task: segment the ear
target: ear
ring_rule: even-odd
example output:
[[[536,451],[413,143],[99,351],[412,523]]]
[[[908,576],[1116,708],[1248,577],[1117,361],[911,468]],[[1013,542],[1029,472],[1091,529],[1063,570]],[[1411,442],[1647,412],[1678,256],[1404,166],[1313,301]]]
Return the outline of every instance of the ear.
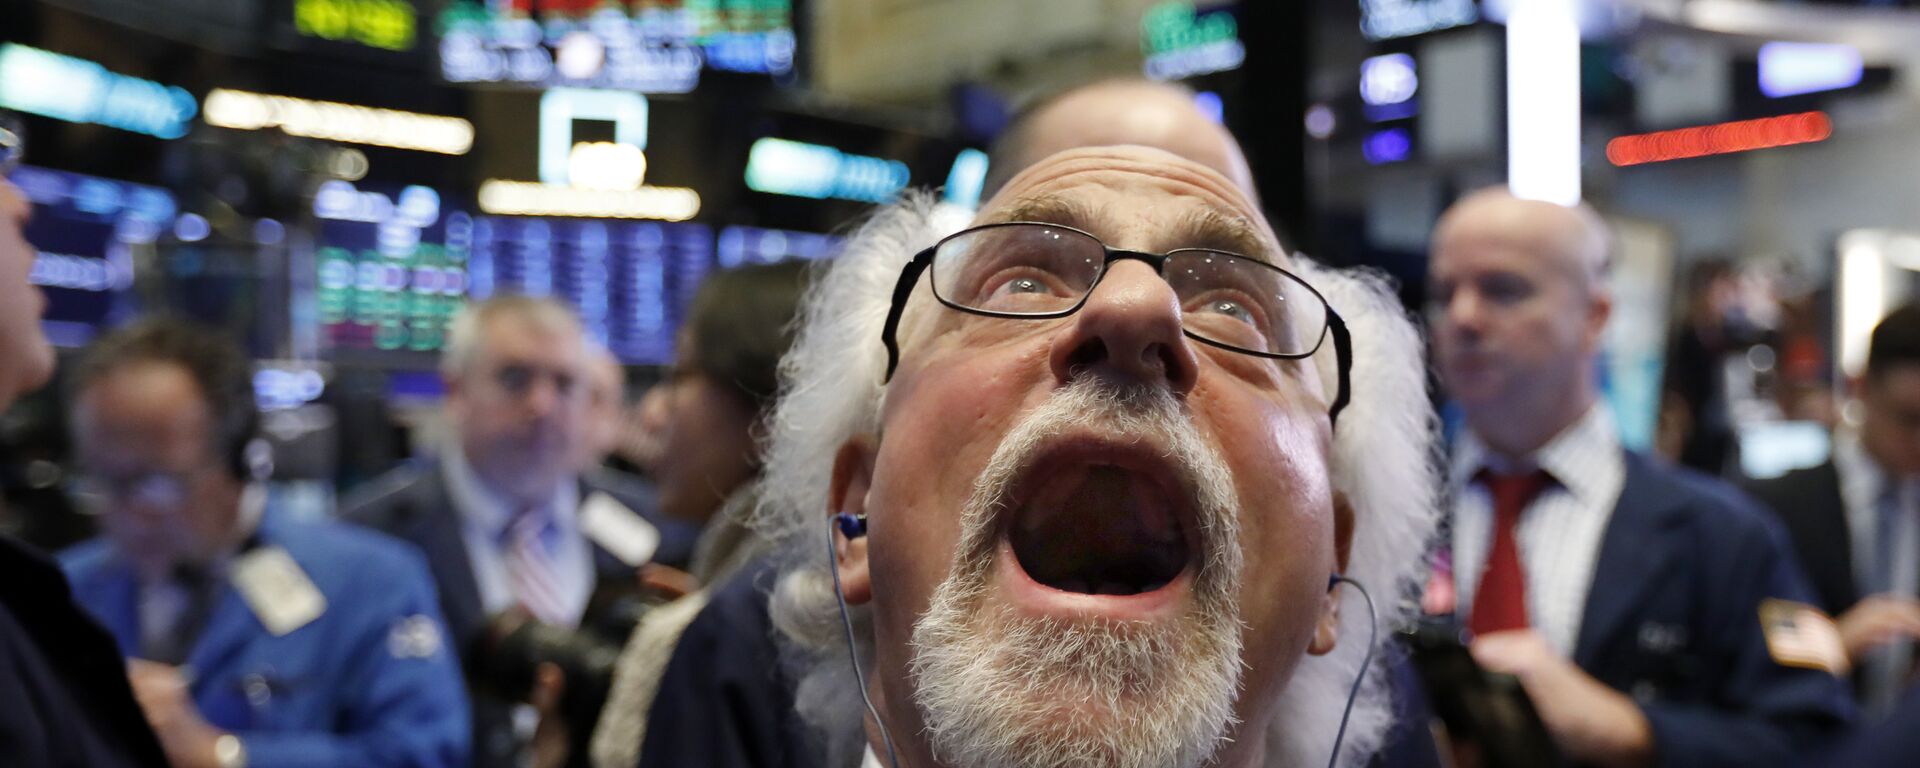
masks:
[[[870,486],[876,449],[870,437],[857,435],[842,445],[835,457],[827,514],[847,513],[857,516],[867,514],[866,500]],[[849,540],[836,526],[832,526],[839,575],[843,597],[850,606],[868,603],[872,598],[871,579],[867,554],[871,535]]]
[[[1339,585],[1332,585],[1323,596],[1323,607],[1308,653],[1315,655],[1323,655],[1333,650],[1337,643],[1338,638],[1340,595]],[[1335,491],[1333,505],[1335,528],[1335,552],[1337,573],[1345,573],[1349,565],[1355,517],[1352,506],[1343,493]]]
[[[1600,349],[1604,341],[1606,329],[1614,306],[1612,292],[1605,287],[1596,287],[1591,301],[1588,331],[1590,343],[1593,349]]]

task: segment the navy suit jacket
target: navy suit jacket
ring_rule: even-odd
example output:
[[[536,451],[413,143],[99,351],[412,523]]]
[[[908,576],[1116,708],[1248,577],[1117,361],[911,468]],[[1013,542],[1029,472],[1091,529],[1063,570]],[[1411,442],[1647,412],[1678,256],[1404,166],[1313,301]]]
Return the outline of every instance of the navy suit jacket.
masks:
[[[492,618],[486,613],[466,547],[460,514],[455,508],[438,462],[399,468],[355,490],[341,505],[343,518],[411,542],[425,554],[439,593],[441,608],[457,651],[465,656],[483,636]],[[612,472],[595,472],[581,481],[582,500],[595,492],[605,492],[655,525],[661,531],[661,543],[653,561],[683,567],[698,533],[683,525],[659,518],[650,491],[638,479]],[[512,705],[477,692],[473,698],[474,765],[484,768],[514,766],[520,746],[512,725]],[[607,604],[617,593],[638,588],[634,568],[590,540],[598,581],[585,624],[592,624],[598,607]]]
[[[1760,603],[1771,598],[1814,604],[1816,600],[1775,521],[1727,484],[1629,452],[1626,457],[1626,483],[1603,539],[1574,654],[1574,663],[1602,682],[1635,698],[1652,726],[1658,764],[1676,766],[1750,766],[1797,763],[1797,758],[1840,734],[1855,714],[1846,682],[1824,671],[1780,665],[1769,654],[1759,617]]]
[[[0,535],[0,757],[6,765],[24,768],[162,768],[169,764],[132,693],[121,655],[112,637],[75,600],[64,574],[53,560],[9,538]]]

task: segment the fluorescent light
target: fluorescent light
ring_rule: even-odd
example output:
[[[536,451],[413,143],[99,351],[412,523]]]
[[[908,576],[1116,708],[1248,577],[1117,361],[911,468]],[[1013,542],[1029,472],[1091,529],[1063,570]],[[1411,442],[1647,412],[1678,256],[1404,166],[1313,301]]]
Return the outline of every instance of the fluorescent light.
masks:
[[[110,72],[95,62],[10,43],[0,45],[0,107],[28,112],[70,122],[97,124],[167,139],[183,137],[198,108],[191,94],[180,88]]]
[[[970,148],[961,151],[956,158],[946,182],[944,196],[946,202],[970,209],[978,208],[989,163],[989,156],[981,150]]]
[[[1841,235],[1838,248],[1840,260],[1835,301],[1838,323],[1837,346],[1842,369],[1849,378],[1864,373],[1872,329],[1886,314],[1888,302],[1886,292],[1888,233],[1874,230],[1855,230]]]
[[[1861,53],[1850,46],[1835,44],[1772,42],[1761,46],[1758,57],[1759,85],[1765,96],[1776,98],[1851,87],[1858,84],[1863,77],[1864,65]]]
[[[349,143],[459,155],[470,151],[475,133],[472,124],[465,119],[255,93],[217,88],[206,97],[205,116],[209,125],[242,130],[277,128],[290,135]]]
[[[1572,205],[1581,201],[1579,38],[1576,9],[1572,0],[1529,0],[1515,5],[1507,21],[1507,50],[1509,186],[1516,197]]]
[[[596,190],[538,183],[494,179],[483,182],[477,195],[482,212],[501,215],[549,216],[592,218],[649,219],[681,221],[693,218],[700,211],[700,196],[690,188],[645,186],[632,190]]]
[[[903,162],[846,153],[831,147],[774,138],[761,138],[751,146],[745,174],[746,185],[755,191],[820,199],[831,197],[865,202],[884,203],[898,195],[910,182],[909,168]]]

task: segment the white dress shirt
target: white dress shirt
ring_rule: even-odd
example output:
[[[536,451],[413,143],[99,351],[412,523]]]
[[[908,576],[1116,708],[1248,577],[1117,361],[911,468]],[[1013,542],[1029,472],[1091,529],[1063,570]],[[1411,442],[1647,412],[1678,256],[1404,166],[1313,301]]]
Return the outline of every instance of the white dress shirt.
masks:
[[[513,506],[480,480],[456,443],[446,447],[441,464],[451,500],[462,522],[462,535],[484,611],[491,616],[518,605],[501,540],[503,532],[511,521]],[[577,625],[593,592],[595,577],[592,550],[578,527],[579,488],[571,478],[553,492],[548,510],[558,533],[550,553],[555,580],[563,598],[569,625]]]
[[[1856,432],[1841,429],[1834,438],[1833,461],[1839,480],[1848,528],[1856,584],[1861,597],[1884,592],[1912,600],[1920,590],[1920,542],[1920,487],[1912,480],[1890,487],[1893,481],[1866,452]],[[1894,705],[1903,689],[1904,673],[1913,664],[1914,642],[1898,640],[1854,662],[1862,669],[1862,697],[1870,714],[1883,714]],[[1900,511],[1894,526],[1894,540],[1890,590],[1873,582],[1878,565],[1880,504],[1887,494],[1894,494]]]
[[[1625,484],[1624,456],[1611,411],[1598,402],[1579,419],[1548,442],[1523,465],[1511,465],[1489,451],[1470,431],[1461,433],[1449,479],[1453,497],[1452,564],[1460,616],[1471,616],[1473,599],[1492,543],[1493,512],[1490,492],[1473,478],[1483,469],[1502,474],[1540,468],[1555,480],[1522,511],[1515,538],[1525,579],[1528,620],[1561,655],[1572,657],[1604,533]]]

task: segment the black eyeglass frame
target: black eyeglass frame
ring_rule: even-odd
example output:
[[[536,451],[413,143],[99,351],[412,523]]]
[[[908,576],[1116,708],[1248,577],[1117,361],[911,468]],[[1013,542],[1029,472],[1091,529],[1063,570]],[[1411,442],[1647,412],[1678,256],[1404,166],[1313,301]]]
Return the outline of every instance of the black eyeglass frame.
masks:
[[[1195,341],[1231,352],[1269,359],[1306,359],[1317,353],[1330,333],[1334,342],[1337,370],[1337,393],[1329,409],[1330,423],[1337,424],[1337,417],[1350,402],[1351,338],[1343,319],[1321,293],[1306,280],[1282,268],[1242,254],[1207,248],[1182,248],[1160,254],[1113,248],[1093,234],[1073,227],[1046,222],[1016,221],[982,225],[951,234],[916,254],[904,267],[894,289],[891,306],[882,333],[882,341],[889,355],[883,383],[890,381],[899,360],[897,328],[907,303],[922,274],[930,267],[937,252],[951,240],[989,229],[1017,226],[1044,226],[1077,233],[1100,245],[1104,251],[1104,260],[1083,294],[1072,306],[1059,311],[1042,313],[1005,313],[965,306],[948,300],[937,289],[932,292],[936,299],[947,308],[975,315],[1016,320],[1059,319],[1073,314],[1082,308],[1115,262],[1123,260],[1139,260],[1149,265],[1165,280],[1164,265],[1173,254],[1188,252],[1215,253],[1242,259],[1251,264],[1278,272],[1302,286],[1321,302],[1326,312],[1326,324],[1311,350],[1297,353],[1271,353],[1245,349],[1203,337],[1182,326],[1182,334]]]

